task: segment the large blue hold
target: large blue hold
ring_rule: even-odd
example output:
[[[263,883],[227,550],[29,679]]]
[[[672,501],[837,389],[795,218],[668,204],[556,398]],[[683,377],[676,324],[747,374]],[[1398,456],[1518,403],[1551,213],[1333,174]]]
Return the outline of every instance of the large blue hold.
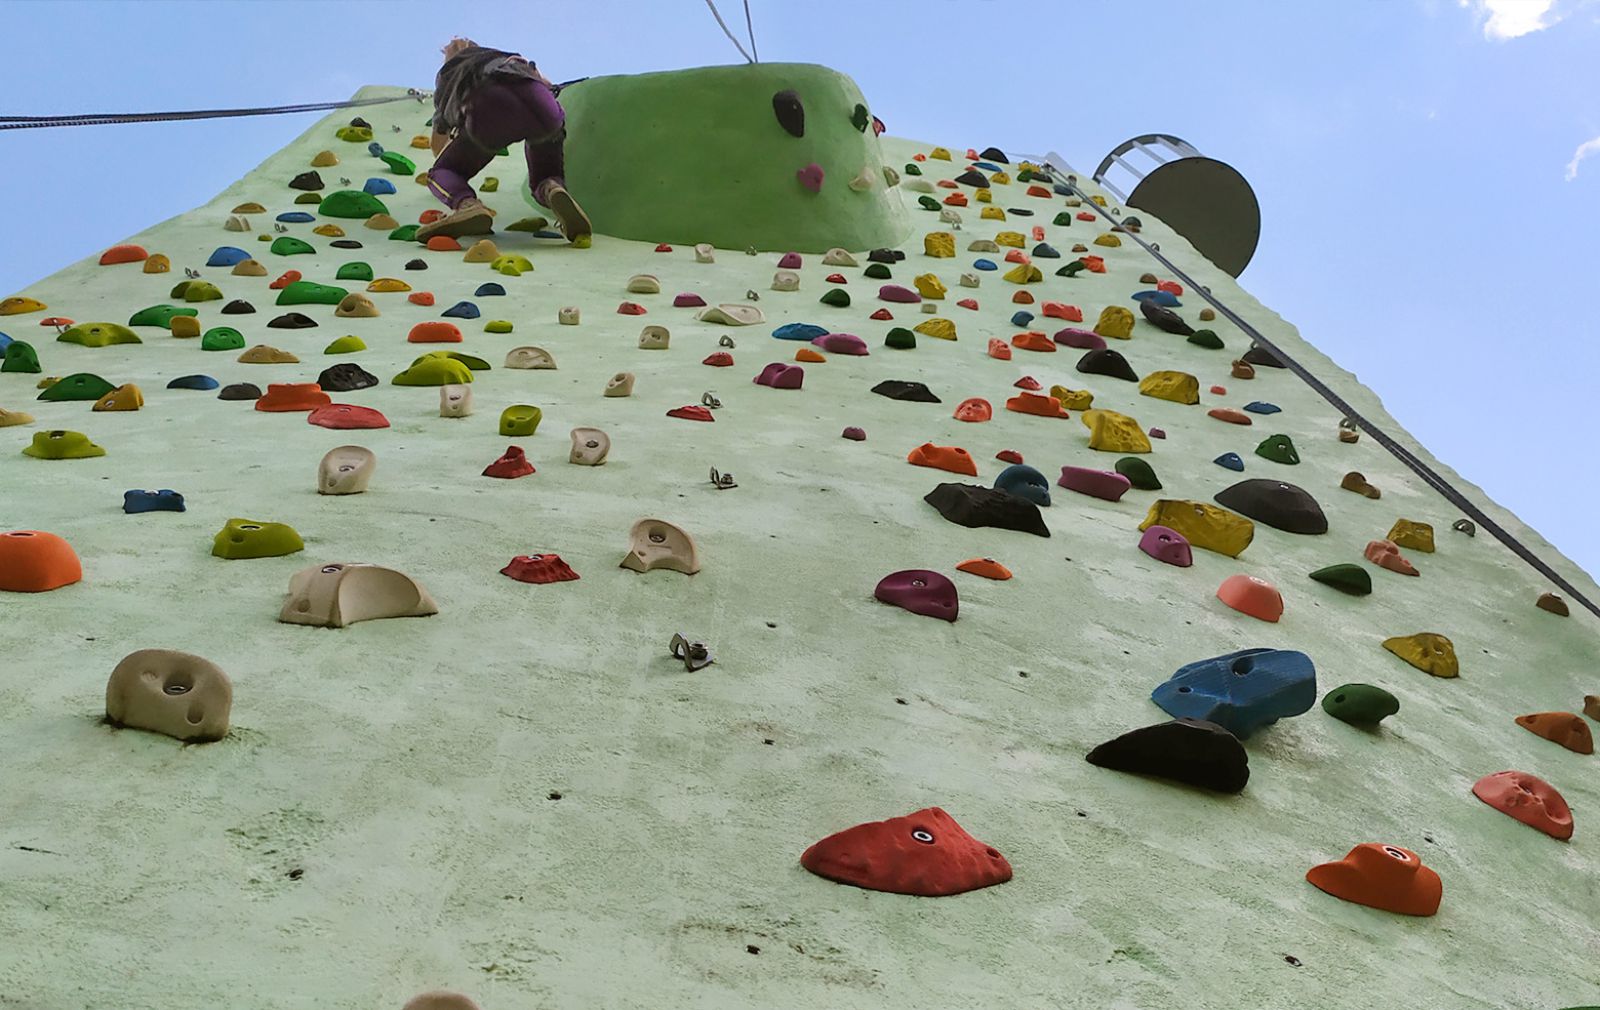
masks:
[[[985,258],[981,258],[974,261],[973,265],[976,269],[986,271],[993,271],[997,269],[997,265],[991,260]]]
[[[453,318],[474,319],[479,318],[480,312],[476,305],[468,301],[460,301],[442,313],[442,317]]]
[[[211,390],[219,387],[219,382],[210,376],[202,374],[194,374],[175,378],[168,383],[166,388],[173,389]]]
[[[497,296],[503,296],[507,293],[505,289],[501,284],[494,282],[486,282],[479,286],[474,293],[474,297]]]
[[[1148,290],[1135,293],[1132,297],[1137,301],[1150,301],[1159,306],[1171,308],[1181,307],[1181,303],[1178,298],[1169,292],[1157,290]]]
[[[314,215],[301,211],[292,211],[278,214],[275,220],[279,222],[296,224],[301,223],[309,223],[315,220]]]
[[[1281,411],[1281,408],[1274,404],[1268,402],[1258,401],[1253,401],[1244,406],[1244,410],[1249,412],[1261,414],[1273,414]]]
[[[1316,701],[1317,691],[1314,665],[1308,656],[1299,651],[1264,649],[1245,650],[1188,664],[1152,692],[1151,700],[1175,718],[1194,718],[1219,724],[1240,739],[1280,719],[1308,712]]]
[[[236,247],[225,246],[217,248],[206,262],[205,266],[214,267],[231,267],[251,257],[246,251]]]
[[[1031,323],[1034,318],[1033,314],[1023,310],[1019,310],[1012,315],[1010,322],[1012,325],[1021,328],[1025,328]]]
[[[1041,507],[1050,506],[1050,485],[1048,480],[1039,470],[1024,464],[1014,464],[1005,468],[995,479],[994,488],[1021,497]]]
[[[810,341],[831,332],[829,329],[813,324],[801,322],[794,322],[778,326],[771,334],[774,338],[782,340]]]
[[[363,191],[373,196],[390,195],[397,193],[396,187],[390,180],[379,177],[368,178],[363,187]]]
[[[124,493],[124,513],[131,514],[159,511],[182,512],[186,510],[183,495],[169,488],[155,491],[143,490],[129,490]]]
[[[1235,452],[1227,452],[1213,459],[1215,464],[1236,471],[1242,472],[1245,469],[1243,459]]]

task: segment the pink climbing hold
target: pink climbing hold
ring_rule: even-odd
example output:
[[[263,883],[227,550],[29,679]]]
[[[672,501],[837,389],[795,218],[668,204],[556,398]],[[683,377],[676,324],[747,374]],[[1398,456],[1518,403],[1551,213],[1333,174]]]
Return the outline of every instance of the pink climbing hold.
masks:
[[[781,362],[775,362],[766,366],[753,381],[758,384],[780,389],[801,389],[805,372],[802,367]]]
[[[778,261],[777,266],[781,269],[798,269],[802,267],[802,257],[796,252],[790,251],[782,255]]]
[[[884,301],[899,303],[918,303],[922,301],[921,295],[915,291],[900,285],[892,284],[881,285],[879,292],[879,298]]]
[[[1064,466],[1057,482],[1059,486],[1108,501],[1117,501],[1132,487],[1129,479],[1121,473],[1077,466]]]
[[[688,292],[684,292],[675,296],[673,303],[673,307],[702,307],[707,304],[703,298],[697,294]]]
[[[1039,381],[1030,376],[1023,376],[1014,383],[1014,388],[1022,389],[1035,392],[1043,388]]]
[[[1192,547],[1185,537],[1177,531],[1163,525],[1152,525],[1146,529],[1139,544],[1140,550],[1159,561],[1179,567],[1189,567],[1193,565]]]
[[[841,437],[848,440],[857,441],[862,441],[866,440],[866,434],[863,428],[855,426],[848,426],[841,432]]]
[[[954,583],[941,573],[927,570],[906,570],[893,573],[880,580],[874,591],[874,598],[920,615],[933,617],[952,622],[957,619],[959,608],[958,592]]]
[[[1155,439],[1164,440],[1167,436],[1163,428],[1153,427],[1148,430],[1148,437]]]
[[[1157,283],[1157,290],[1177,296],[1182,296],[1184,291],[1181,285],[1174,281],[1162,281]]]
[[[837,354],[856,356],[865,356],[869,354],[865,341],[857,335],[846,333],[828,333],[815,338],[810,342],[826,351]]]
[[[645,308],[637,303],[628,301],[620,302],[617,312],[618,314],[631,315],[641,315],[646,314]]]
[[[1013,356],[1011,346],[1004,340],[1000,338],[990,338],[988,342],[987,355],[998,360],[1009,361]]]
[[[1419,572],[1401,553],[1397,544],[1387,539],[1370,541],[1364,552],[1366,559],[1387,570],[1410,576],[1418,576]]]
[[[822,187],[824,179],[823,169],[817,164],[813,162],[796,172],[796,176],[802,185],[809,191],[813,193],[819,193]]]
[[[1053,338],[1055,342],[1064,346],[1087,350],[1104,349],[1107,345],[1105,339],[1098,334],[1082,329],[1069,327],[1061,329],[1055,333]]]

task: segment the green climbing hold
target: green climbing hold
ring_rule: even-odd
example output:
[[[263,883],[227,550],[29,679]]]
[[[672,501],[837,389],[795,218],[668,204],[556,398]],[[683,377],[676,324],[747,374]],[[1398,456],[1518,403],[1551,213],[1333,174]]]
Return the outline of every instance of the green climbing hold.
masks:
[[[44,389],[36,399],[43,401],[96,401],[116,387],[102,377],[92,373],[77,373],[61,378]]]
[[[391,231],[388,236],[390,240],[410,242],[415,241],[416,232],[420,229],[420,224],[406,224],[398,227]]]
[[[353,143],[367,143],[373,141],[373,135],[370,127],[347,126],[337,129],[336,136],[341,140]]]
[[[877,262],[872,262],[864,270],[863,275],[868,278],[884,280],[892,278],[892,274],[888,266],[885,264]]]
[[[824,294],[820,300],[821,304],[837,307],[848,307],[851,302],[848,292],[840,288],[833,288]]]
[[[533,216],[520,219],[505,228],[506,231],[527,232],[536,232],[544,230],[549,226],[549,222],[544,216]]]
[[[495,157],[502,157],[509,156],[509,147],[502,147],[495,152]]]
[[[280,236],[272,242],[269,251],[276,255],[314,254],[315,250],[310,244],[303,240],[292,236]]]
[[[351,280],[369,282],[374,279],[374,273],[370,264],[358,261],[344,264],[339,268],[336,274],[336,280]]]
[[[243,349],[245,345],[245,340],[241,332],[236,328],[224,326],[210,328],[202,335],[201,344],[201,349],[205,351],[222,351]]]
[[[919,176],[923,174],[919,166],[913,162],[906,163],[902,174],[909,176]]]
[[[210,282],[194,280],[186,280],[175,286],[168,295],[172,298],[180,298],[187,302],[198,302],[223,299],[223,295],[216,285]]]
[[[353,335],[347,335],[338,338],[329,343],[323,353],[329,355],[351,353],[366,350],[367,346],[360,337]]]
[[[283,556],[304,550],[303,540],[293,528],[285,524],[234,518],[230,518],[224,527],[214,538],[212,554],[217,557],[232,560]]]
[[[1198,329],[1187,338],[1187,342],[1207,349],[1223,349],[1225,345],[1220,336],[1210,329]]]
[[[933,211],[939,211],[941,207],[940,203],[934,198],[927,195],[923,195],[918,198],[918,203],[924,210]]]
[[[490,193],[498,191],[498,177],[489,176],[484,178],[479,185],[478,189],[480,193]]]
[[[365,219],[379,213],[388,213],[387,207],[374,195],[358,190],[340,190],[328,194],[320,199],[318,213],[326,217],[349,219]]]
[[[902,327],[895,327],[890,330],[886,336],[885,345],[890,348],[902,350],[915,349],[917,342],[914,333],[909,329]]]
[[[499,334],[509,333],[513,331],[513,325],[510,321],[504,320],[491,320],[484,325],[485,332]]]
[[[1372,593],[1372,583],[1370,574],[1366,568],[1354,564],[1344,563],[1325,567],[1309,574],[1311,579],[1353,596],[1364,596]]]
[[[530,437],[534,435],[542,419],[542,409],[536,406],[519,404],[507,407],[501,413],[499,423],[499,435],[511,437]]]
[[[457,351],[435,351],[422,356],[452,359],[464,365],[471,371],[484,371],[492,369],[490,364],[483,358]]]
[[[198,309],[162,304],[145,308],[134,313],[128,321],[127,326],[154,326],[170,330],[170,320],[176,316],[198,316]]]
[[[393,174],[412,175],[416,172],[416,165],[412,160],[403,155],[393,151],[386,151],[379,157],[390,169]]]
[[[3,361],[0,361],[0,372],[27,373],[39,373],[41,369],[35,348],[25,341],[14,340],[4,348]]]
[[[491,261],[490,268],[507,276],[519,276],[523,273],[533,270],[534,266],[528,258],[519,254],[504,254]]]
[[[465,363],[452,358],[423,355],[404,371],[395,376],[391,383],[398,385],[417,386],[436,386],[474,382],[472,371]]]
[[[1052,221],[1052,226],[1070,226],[1073,222],[1073,215],[1068,211],[1060,211]]]
[[[1160,490],[1163,486],[1149,463],[1137,457],[1129,456],[1118,459],[1114,465],[1115,471],[1128,479],[1131,487],[1142,490]]]
[[[862,103],[857,103],[852,111],[851,120],[852,125],[860,132],[865,132],[871,124],[871,118],[866,107]]]
[[[94,443],[83,433],[65,430],[37,431],[33,436],[31,444],[22,448],[22,453],[34,458],[55,460],[88,458],[105,456],[105,450]]]
[[[1055,271],[1056,276],[1074,277],[1080,272],[1087,268],[1087,264],[1081,260],[1073,260]]]
[[[1401,705],[1396,697],[1384,689],[1364,683],[1350,683],[1330,690],[1322,699],[1322,707],[1330,716],[1354,725],[1375,725],[1385,718],[1398,712]]]
[[[92,322],[74,325],[60,334],[57,338],[58,342],[74,343],[86,347],[97,348],[118,344],[141,343],[141,339],[129,329],[121,325],[104,322]]]
[[[1257,455],[1272,461],[1285,464],[1298,464],[1300,460],[1292,441],[1288,435],[1279,433],[1268,437],[1259,444],[1255,451]]]
[[[332,285],[327,285],[303,280],[289,283],[279,293],[276,299],[275,305],[292,305],[311,304],[338,305],[349,293],[346,289]]]

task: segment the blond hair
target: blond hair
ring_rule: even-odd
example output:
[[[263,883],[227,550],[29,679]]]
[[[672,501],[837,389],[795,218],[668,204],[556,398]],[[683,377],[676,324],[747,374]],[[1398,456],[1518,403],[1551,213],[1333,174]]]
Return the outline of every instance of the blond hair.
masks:
[[[452,58],[467,48],[477,46],[474,41],[465,37],[455,36],[441,50],[446,59]]]

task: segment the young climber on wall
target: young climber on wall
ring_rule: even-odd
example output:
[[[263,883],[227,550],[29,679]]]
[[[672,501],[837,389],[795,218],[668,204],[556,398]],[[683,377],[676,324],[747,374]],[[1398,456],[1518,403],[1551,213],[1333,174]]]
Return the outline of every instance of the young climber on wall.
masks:
[[[517,54],[478,46],[473,40],[457,37],[442,49],[445,59],[436,79],[431,147],[437,159],[428,173],[430,191],[452,209],[451,213],[418,229],[417,238],[424,241],[434,235],[462,236],[491,232],[494,212],[480,201],[469,180],[488,165],[498,150],[520,140],[524,142],[530,187],[536,200],[551,211],[567,240],[587,245],[592,229],[588,217],[563,185],[565,117],[551,84],[532,63]]]

